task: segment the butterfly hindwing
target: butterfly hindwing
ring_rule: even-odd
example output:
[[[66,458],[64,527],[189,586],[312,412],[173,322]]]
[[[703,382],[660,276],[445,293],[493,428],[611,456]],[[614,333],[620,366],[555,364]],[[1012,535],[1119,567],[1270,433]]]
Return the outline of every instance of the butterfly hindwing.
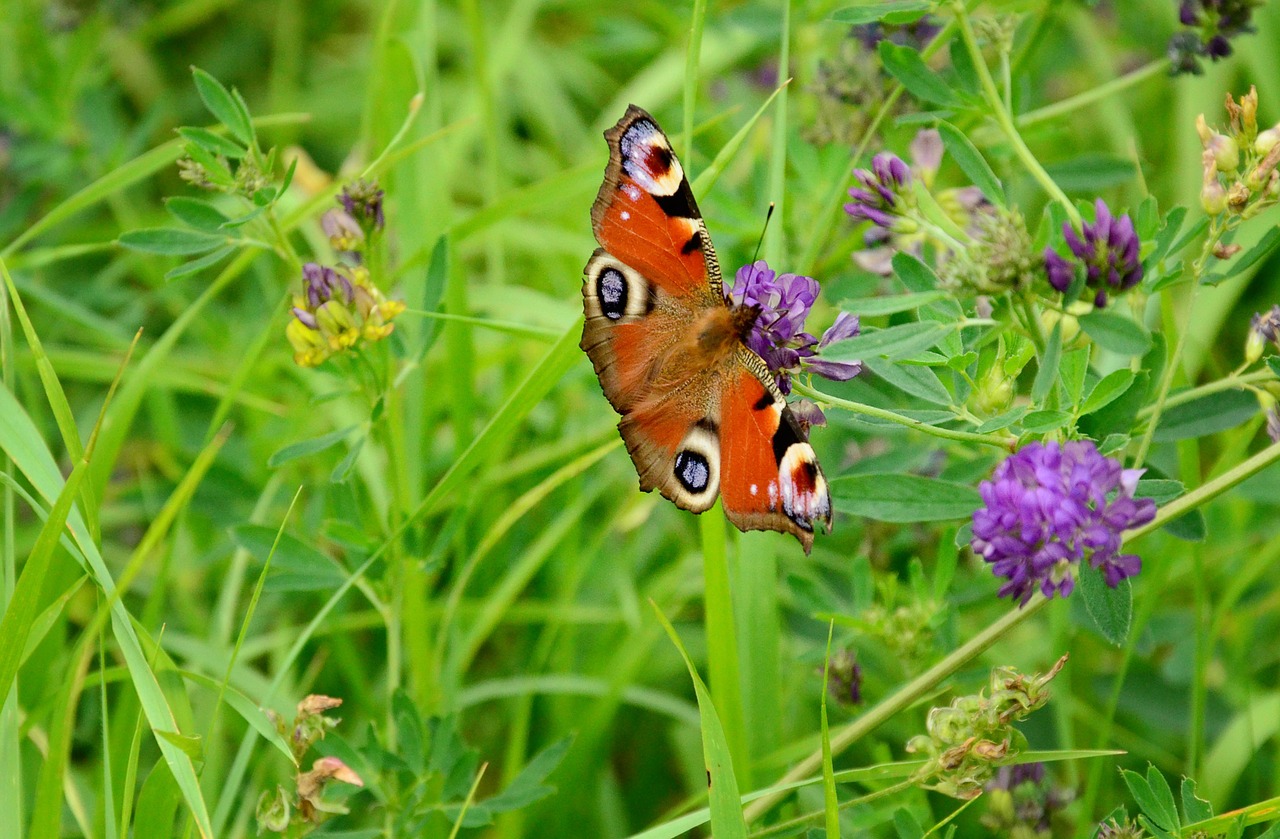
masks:
[[[791,411],[761,360],[744,347],[731,374],[723,377],[720,400],[721,494],[726,515],[741,530],[765,529],[788,532],[797,537],[807,552],[811,549],[815,521],[830,527],[831,507],[827,485],[805,431]]]

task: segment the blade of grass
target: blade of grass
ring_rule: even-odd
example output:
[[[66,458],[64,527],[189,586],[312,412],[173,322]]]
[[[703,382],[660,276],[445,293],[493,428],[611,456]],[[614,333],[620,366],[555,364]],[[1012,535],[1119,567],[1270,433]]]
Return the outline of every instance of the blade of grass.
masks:
[[[687,47],[683,97],[683,131],[684,147],[682,155],[686,177],[693,160],[693,131],[697,90],[699,78],[699,67],[706,13],[706,0],[694,0],[691,19],[689,42]]]
[[[749,785],[750,767],[736,622],[734,613],[727,546],[726,522],[718,499],[712,508],[699,517],[704,576],[704,624],[707,648],[707,663],[711,694],[736,775]]]
[[[827,708],[829,674],[834,621],[830,621],[824,661],[822,688],[820,700],[820,733],[822,748],[822,774],[824,799],[825,827],[827,839],[840,839],[839,808],[834,773]]]
[[[456,839],[461,828],[467,812],[471,804],[474,800],[481,781],[488,767],[488,763],[484,763],[480,767],[464,801],[461,806],[457,817],[453,825],[449,835],[449,839]]]
[[[775,207],[776,223],[769,226],[765,233],[764,251],[775,264],[782,265],[788,263],[786,232],[786,167],[788,131],[788,98],[786,86],[782,85],[779,90],[777,104],[775,108],[769,169],[769,186],[768,199]],[[778,80],[788,79],[790,72],[791,0],[783,0],[779,38]]]
[[[704,758],[706,763],[709,792],[709,806],[712,835],[720,839],[746,839],[747,831],[729,748],[712,699],[674,628],[652,599],[651,604],[659,622],[681,655],[693,683],[699,707]]]

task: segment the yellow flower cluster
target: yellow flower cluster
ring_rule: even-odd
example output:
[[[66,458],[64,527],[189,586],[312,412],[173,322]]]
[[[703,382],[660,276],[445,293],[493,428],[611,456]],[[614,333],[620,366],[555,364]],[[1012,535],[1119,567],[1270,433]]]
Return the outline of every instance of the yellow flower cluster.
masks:
[[[310,367],[318,366],[334,354],[355,346],[362,340],[370,342],[381,340],[391,334],[395,325],[391,321],[405,309],[403,302],[387,299],[372,281],[368,269],[362,266],[333,268],[308,262],[303,269],[304,291],[294,298],[293,316],[286,328],[286,335],[295,352],[294,361],[301,366]]]

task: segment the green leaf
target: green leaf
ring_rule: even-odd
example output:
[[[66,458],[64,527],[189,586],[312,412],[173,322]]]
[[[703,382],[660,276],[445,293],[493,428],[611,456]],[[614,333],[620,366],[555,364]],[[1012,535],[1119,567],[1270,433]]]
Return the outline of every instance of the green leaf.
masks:
[[[180,222],[202,231],[217,233],[228,218],[210,202],[192,197],[177,196],[165,199],[166,210]]]
[[[905,311],[912,311],[928,304],[952,298],[952,293],[944,290],[916,292],[873,298],[856,298],[843,301],[837,306],[840,310],[850,312],[865,317],[893,314]]]
[[[343,440],[354,430],[359,427],[357,423],[341,429],[313,438],[286,445],[278,450],[270,456],[267,463],[269,467],[275,468],[295,459],[320,452],[335,445]]]
[[[984,434],[1006,428],[1018,421],[1030,411],[1026,405],[1015,407],[985,421],[976,429],[976,433]]]
[[[1201,509],[1193,509],[1163,524],[1161,529],[1179,539],[1190,542],[1203,542],[1207,536],[1207,522]]]
[[[1121,580],[1115,588],[1108,587],[1101,571],[1082,561],[1078,578],[1078,586],[1088,612],[1098,630],[1106,639],[1117,647],[1121,646],[1127,637],[1132,619],[1132,589],[1128,579]]]
[[[176,132],[182,137],[212,155],[220,155],[235,159],[241,159],[248,151],[224,136],[200,127],[179,127]]]
[[[1135,356],[1145,354],[1152,345],[1152,339],[1146,329],[1132,319],[1106,311],[1096,310],[1079,318],[1079,323],[1086,333],[1101,347],[1125,356]]]
[[[250,116],[241,99],[232,96],[222,84],[210,74],[196,67],[192,67],[193,78],[198,92],[207,109],[216,119],[227,127],[234,136],[247,146],[254,144],[254,133]]]
[[[555,793],[557,789],[544,783],[553,771],[560,765],[567,753],[574,739],[574,735],[570,734],[546,747],[531,760],[503,791],[483,801],[486,808],[495,813],[506,812],[522,808]]]
[[[244,524],[231,528],[233,542],[263,563],[268,555],[272,556],[270,572],[263,591],[326,591],[335,589],[346,580],[347,575],[333,560],[310,545],[288,534],[280,534],[277,543],[277,529],[259,525]],[[276,553],[270,554],[274,545]]]
[[[895,44],[890,39],[884,39],[878,46],[879,55],[886,71],[899,80],[912,95],[919,99],[948,107],[958,105],[959,101],[955,94],[941,77],[928,67],[918,52],[908,47]]]
[[[1162,773],[1153,765],[1149,763],[1146,779],[1155,801],[1156,809],[1149,810],[1144,806],[1144,813],[1156,820],[1160,827],[1173,831],[1179,830],[1181,826],[1176,805],[1172,791]]]
[[[888,16],[905,13],[923,13],[929,11],[934,4],[931,0],[862,0],[854,5],[835,11],[829,19],[837,23],[857,25],[881,21]]]
[[[1163,414],[1153,436],[1155,442],[1168,442],[1184,439],[1203,437],[1240,425],[1258,413],[1258,404],[1254,395],[1245,391],[1227,391],[1220,393],[1210,394],[1166,410]]]
[[[1028,413],[1023,417],[1021,424],[1024,431],[1037,434],[1042,434],[1059,428],[1067,424],[1072,418],[1072,414],[1066,411],[1054,410],[1041,410]]]
[[[866,367],[889,383],[905,392],[931,403],[949,407],[953,402],[951,395],[933,370],[927,367],[894,364],[894,362],[874,357],[868,357],[863,360]]]
[[[981,84],[979,74],[971,56],[962,39],[958,38],[952,40],[949,46],[949,54],[953,73],[957,82],[965,93],[973,95],[979,95]]]
[[[118,240],[120,244],[130,249],[148,253],[168,255],[187,255],[203,253],[228,245],[228,236],[208,233],[180,228],[150,228],[128,231],[121,234]]]
[[[960,519],[970,516],[981,503],[981,498],[977,491],[969,486],[938,479],[906,474],[858,474],[838,477],[830,481],[830,489],[837,508],[844,512],[881,521],[901,523]]]
[[[184,735],[176,732],[156,730],[155,734],[180,748],[185,753],[194,761],[203,761],[203,738],[197,735]]]
[[[345,480],[353,467],[367,439],[367,435],[362,434],[352,444],[346,454],[338,464],[336,464],[329,477],[330,483],[339,483]]]
[[[217,249],[195,259],[181,264],[165,273],[164,277],[166,281],[170,281],[194,274],[206,268],[216,264],[237,250],[237,245],[229,245]]]
[[[1162,261],[1169,252],[1175,238],[1180,229],[1187,212],[1187,207],[1175,207],[1168,212],[1164,218],[1162,225],[1153,240],[1154,244],[1151,251],[1143,262],[1144,269],[1149,273]]]
[[[836,342],[823,349],[823,357],[829,360],[840,361],[864,360],[876,356],[897,359],[907,358],[932,347],[955,327],[934,321],[908,323],[879,330],[869,331],[848,340]]]
[[[893,823],[898,839],[921,839],[925,836],[923,828],[912,812],[905,807],[900,807],[893,813]]]
[[[1140,498],[1150,498],[1159,506],[1164,505],[1182,495],[1185,491],[1185,487],[1181,481],[1157,478],[1141,478],[1134,491],[1134,496]]]
[[[1089,390],[1079,411],[1079,415],[1087,415],[1104,407],[1126,392],[1135,380],[1135,374],[1126,367],[1112,372],[1098,382]]]
[[[1213,818],[1214,814],[1212,804],[1198,797],[1196,793],[1196,782],[1192,779],[1184,777],[1181,784],[1181,801],[1185,822],[1189,824]]]
[[[966,136],[955,127],[946,121],[940,121],[937,126],[947,152],[965,174],[982,192],[992,202],[1003,207],[1006,203],[1004,192],[999,180],[982,155]]]
[[[1082,395],[1089,362],[1089,348],[1083,348],[1065,352],[1062,356],[1059,368],[1059,378],[1062,384],[1069,404],[1078,404]]]
[[[181,793],[166,762],[163,758],[156,762],[138,794],[135,811],[134,839],[171,839],[175,834],[175,823],[178,807],[181,802]]]
[[[1060,363],[1062,340],[1060,320],[1054,326],[1047,343],[1032,386],[1031,396],[1034,403],[1041,404],[1048,395],[1057,377]]]

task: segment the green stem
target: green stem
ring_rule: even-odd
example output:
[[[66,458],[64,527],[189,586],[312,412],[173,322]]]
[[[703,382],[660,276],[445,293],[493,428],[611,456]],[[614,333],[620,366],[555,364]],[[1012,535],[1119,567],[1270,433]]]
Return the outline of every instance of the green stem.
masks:
[[[1186,389],[1167,397],[1163,406],[1166,410],[1218,392],[1235,389],[1251,388],[1257,383],[1275,381],[1275,375],[1268,369],[1242,375],[1235,372],[1221,379],[1193,388]],[[1155,405],[1149,405],[1138,411],[1137,418],[1144,421],[1155,412]]]
[[[1081,221],[1079,213],[1060,187],[1052,179],[1026,145],[1006,108],[978,44],[964,4],[961,0],[954,0],[951,4],[962,39],[977,71],[985,99],[996,121],[1009,140],[1017,156],[1027,170],[1037,181],[1052,199],[1060,203],[1075,226],[1080,227]]]
[[[1181,515],[1205,504],[1280,459],[1280,444],[1274,444],[1228,471],[1158,509],[1156,516],[1151,522],[1126,534],[1125,543],[1142,537]]]
[[[1173,380],[1178,369],[1190,329],[1190,322],[1195,312],[1195,301],[1199,291],[1205,267],[1214,247],[1228,229],[1226,225],[1220,226],[1215,219],[1211,225],[1200,255],[1191,267],[1192,288],[1186,304],[1186,310],[1173,351],[1165,364],[1155,402],[1138,450],[1132,463],[1133,467],[1139,467],[1144,463],[1153,441],[1154,434],[1164,409]]]
[[[793,388],[796,392],[822,403],[840,408],[853,413],[872,417],[895,423],[934,436],[946,439],[992,446],[1010,450],[1017,439],[1013,437],[1001,434],[981,434],[938,427],[888,410],[844,399],[827,394],[798,381],[793,381]]]
[[[1110,97],[1168,69],[1168,58],[1162,58],[1151,62],[1131,72],[1076,95],[1022,114],[1015,118],[1014,122],[1021,129],[1032,125],[1066,115],[1094,103]]]
[[[741,687],[739,651],[737,644],[737,625],[734,617],[724,517],[718,503],[699,518],[704,566],[704,624],[706,637],[709,685],[716,711],[722,723],[736,778],[741,787],[750,788],[750,758],[748,749],[744,706]]]

